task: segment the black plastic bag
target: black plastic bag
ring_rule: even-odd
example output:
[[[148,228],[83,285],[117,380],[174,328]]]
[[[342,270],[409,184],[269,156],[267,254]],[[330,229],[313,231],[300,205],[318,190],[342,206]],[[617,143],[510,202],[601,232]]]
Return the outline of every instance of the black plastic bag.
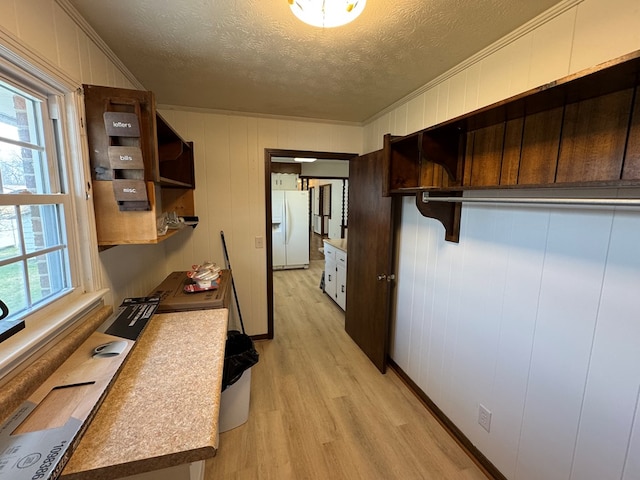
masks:
[[[227,336],[223,372],[222,391],[239,380],[244,372],[256,364],[259,359],[259,355],[254,346],[253,342],[249,336],[236,330],[229,330]]]

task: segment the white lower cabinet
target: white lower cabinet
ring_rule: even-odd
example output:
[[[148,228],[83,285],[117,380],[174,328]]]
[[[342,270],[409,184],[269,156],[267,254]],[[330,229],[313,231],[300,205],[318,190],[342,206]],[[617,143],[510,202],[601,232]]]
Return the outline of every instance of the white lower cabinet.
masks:
[[[325,262],[324,285],[324,292],[344,310],[346,309],[346,253],[329,244],[325,240],[324,245]]]
[[[337,304],[344,310],[346,310],[346,268],[338,263],[336,266],[336,290],[335,299]]]

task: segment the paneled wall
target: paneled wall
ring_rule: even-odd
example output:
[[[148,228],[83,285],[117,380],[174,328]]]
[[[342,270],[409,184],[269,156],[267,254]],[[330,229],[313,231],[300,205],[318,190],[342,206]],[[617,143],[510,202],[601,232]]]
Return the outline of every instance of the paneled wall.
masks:
[[[436,221],[420,216],[411,197],[403,200],[397,259],[396,309],[393,322],[392,357],[507,478],[514,480],[566,480],[640,479],[640,351],[637,340],[640,336],[638,287],[640,279],[640,212],[620,209],[536,208],[464,205],[459,244],[444,242],[444,230]],[[384,133],[407,134],[640,48],[640,4],[634,0],[586,0],[564,3],[543,17],[539,25],[530,25],[431,84],[415,96],[385,112],[365,127],[365,152],[381,148]],[[490,433],[477,424],[480,403],[492,412]],[[601,195],[627,195],[624,190],[579,193]],[[474,192],[473,196],[502,194]]]
[[[0,5],[0,44],[22,56],[70,86],[70,92],[85,83],[135,89],[136,80],[110,52],[106,53],[99,40],[88,35],[75,20],[74,16],[62,7],[63,2],[52,0],[1,0]],[[105,300],[118,305],[124,297],[143,295],[153,288],[165,275],[164,250],[161,246],[143,247],[120,246],[100,253],[100,261],[102,268],[100,275],[104,286],[111,289],[111,295]],[[71,148],[81,148],[75,144]]]
[[[220,234],[220,230],[224,231],[244,322],[249,334],[267,334],[266,249],[256,247],[256,237],[262,237],[266,245],[264,148],[360,153],[362,145],[362,128],[328,123],[286,120],[164,109],[161,114],[185,139],[194,141],[196,168],[195,208],[200,220],[198,227],[189,234],[186,242],[180,235],[165,242],[167,265],[169,271],[185,269],[206,259],[224,264]]]

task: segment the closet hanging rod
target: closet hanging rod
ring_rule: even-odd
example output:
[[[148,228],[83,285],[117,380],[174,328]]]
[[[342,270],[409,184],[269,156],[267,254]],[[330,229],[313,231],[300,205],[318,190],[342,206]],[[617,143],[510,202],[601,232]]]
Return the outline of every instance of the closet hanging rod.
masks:
[[[588,207],[623,207],[640,208],[640,199],[628,198],[565,198],[523,197],[519,198],[515,197],[504,198],[498,197],[430,197],[427,192],[423,192],[422,199],[423,203],[434,202],[459,203],[511,204],[542,205],[577,206]]]

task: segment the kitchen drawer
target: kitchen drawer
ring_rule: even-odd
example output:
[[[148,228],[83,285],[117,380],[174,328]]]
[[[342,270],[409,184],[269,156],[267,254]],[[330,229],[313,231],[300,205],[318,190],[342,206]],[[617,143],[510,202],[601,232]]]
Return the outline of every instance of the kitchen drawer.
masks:
[[[334,247],[325,242],[324,245],[324,249],[325,261],[335,261],[336,257],[336,253],[338,250]]]
[[[342,265],[346,268],[347,260],[347,255],[345,251],[339,250],[336,249],[335,254],[336,265]]]

